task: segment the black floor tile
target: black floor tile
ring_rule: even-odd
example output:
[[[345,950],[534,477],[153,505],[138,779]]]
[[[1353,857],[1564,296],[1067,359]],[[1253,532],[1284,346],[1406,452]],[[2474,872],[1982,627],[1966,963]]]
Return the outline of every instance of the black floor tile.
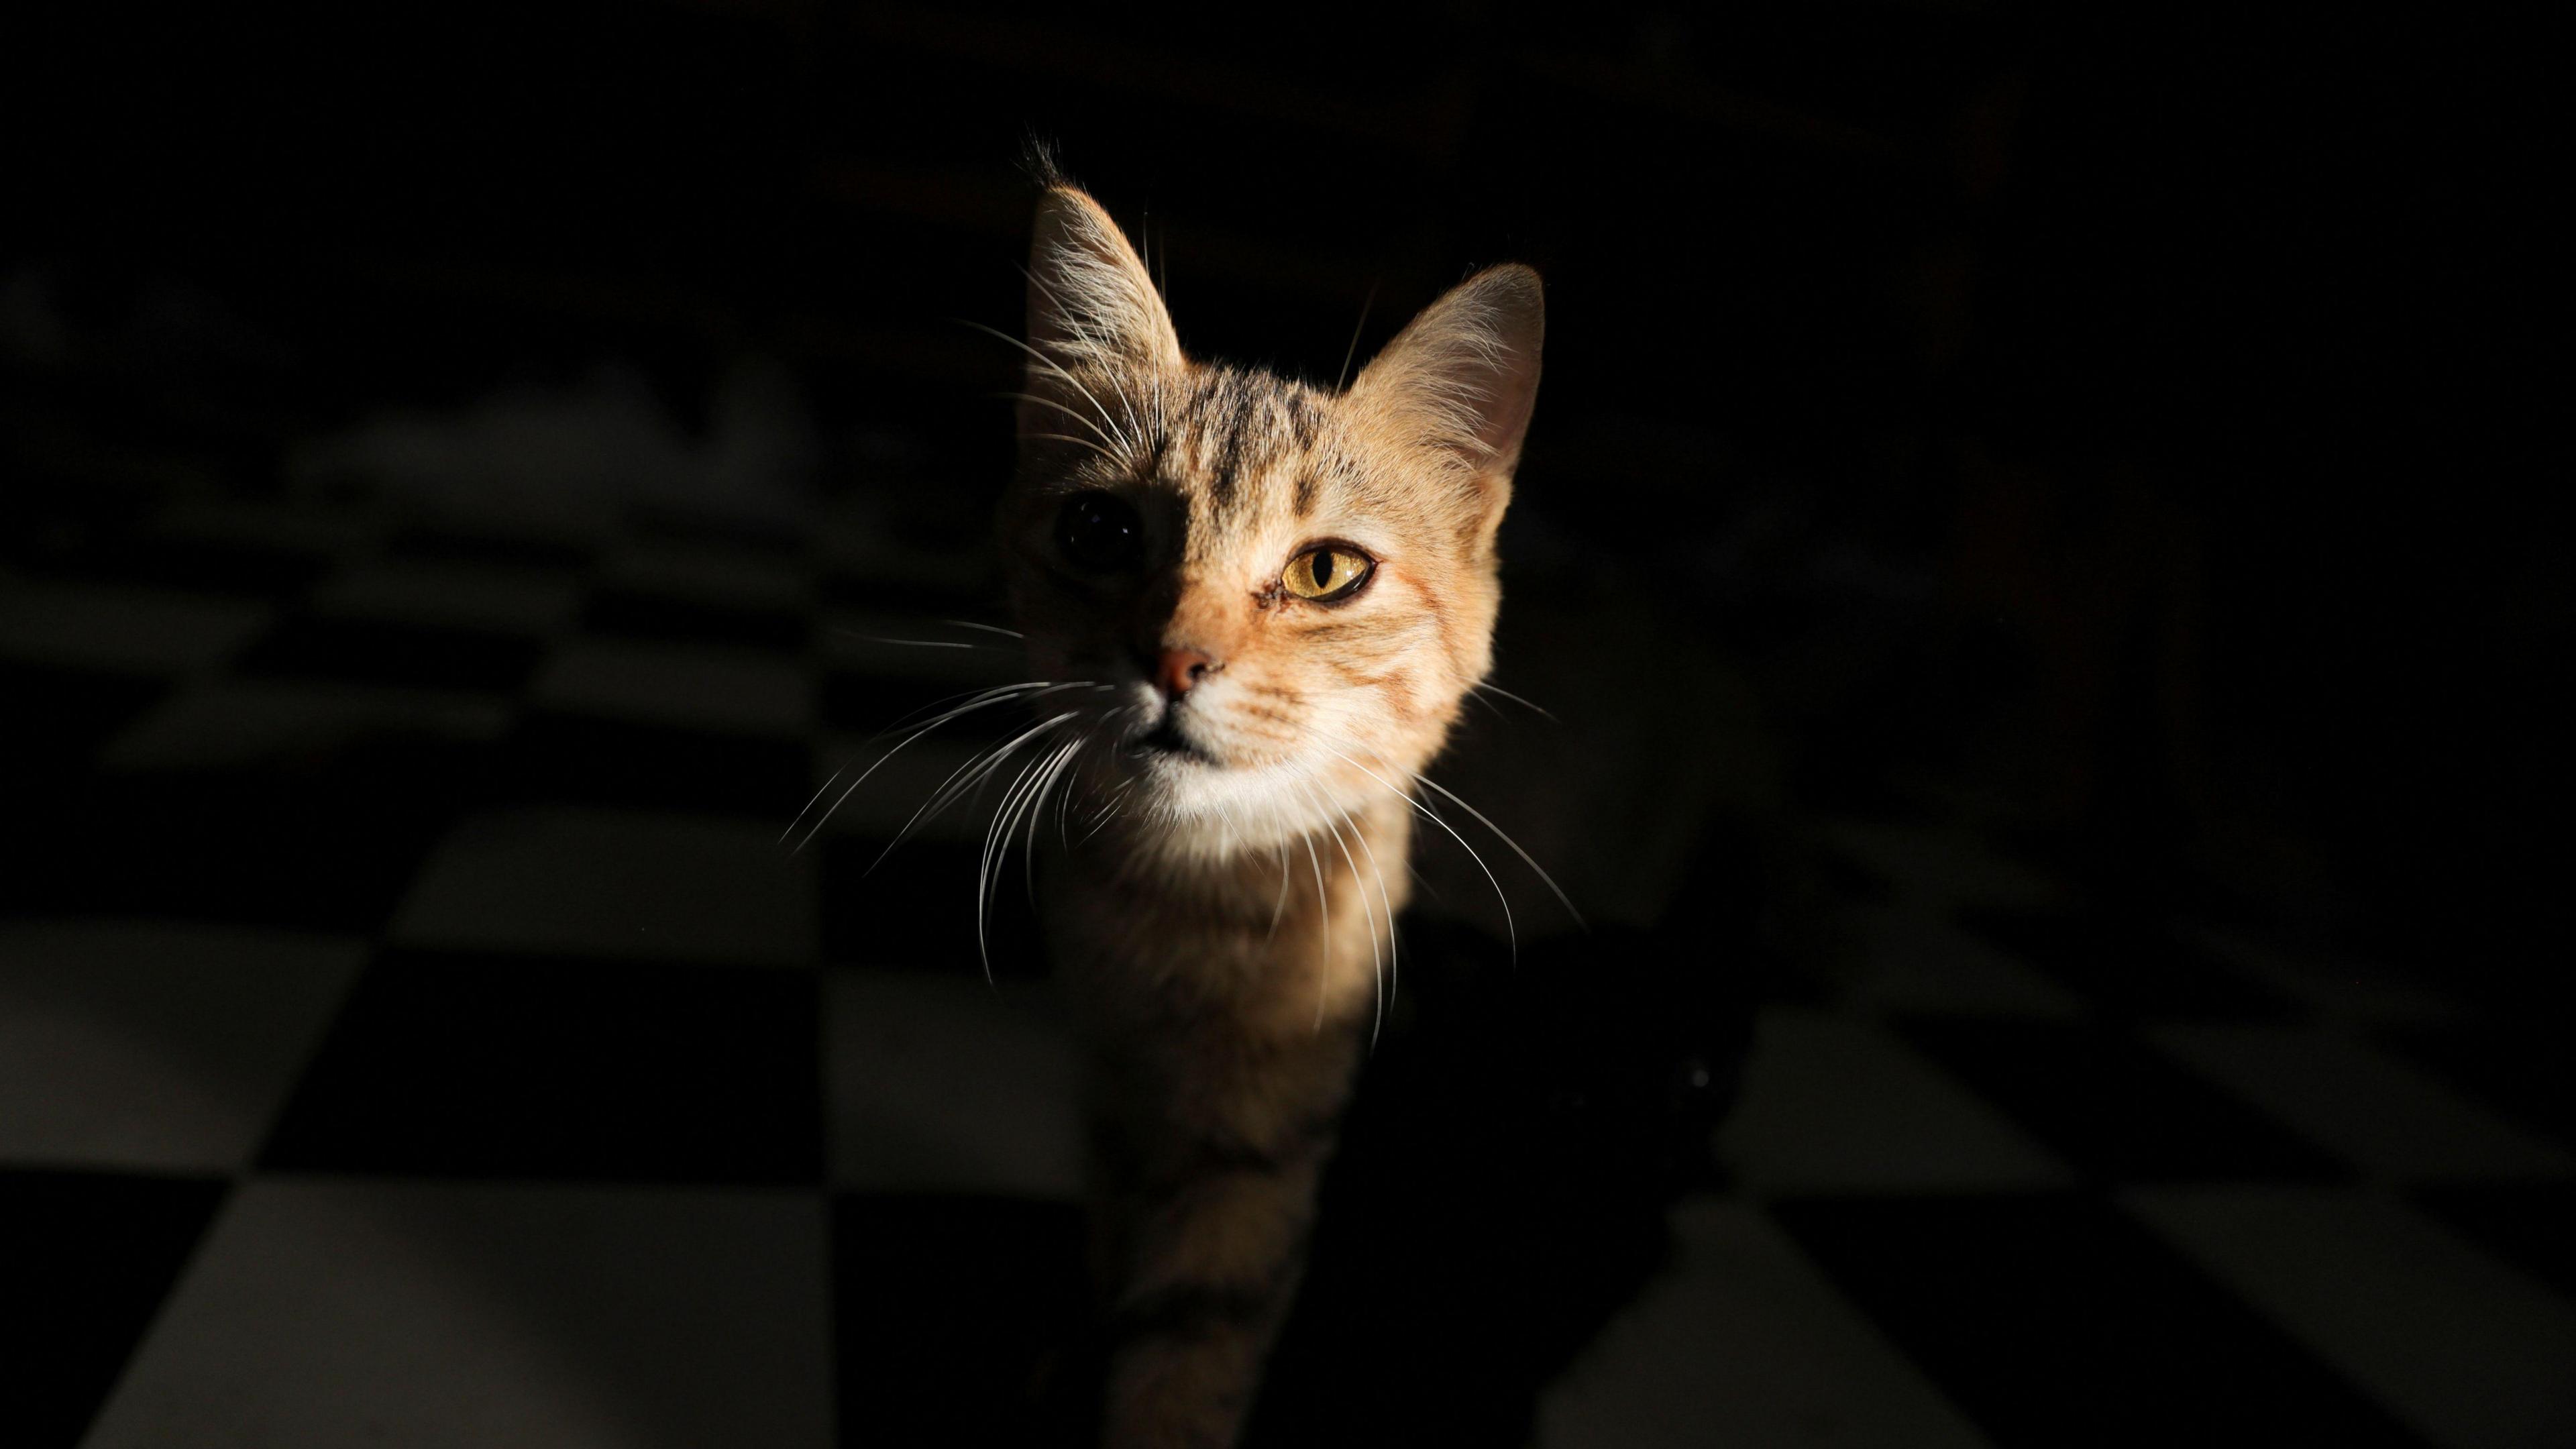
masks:
[[[2576,1147],[2576,1055],[2571,1055],[2563,1036],[2536,1025],[2514,1025],[2490,1021],[2415,1025],[2386,1030],[2379,1035],[2384,1044],[2453,1083],[2510,1120]]]
[[[245,650],[236,667],[245,675],[516,694],[542,659],[543,644],[525,637],[460,628],[424,626],[387,621],[304,614],[290,617]]]
[[[25,775],[52,775],[82,762],[166,691],[163,682],[129,676],[0,660],[0,699],[9,702],[0,712],[0,781]]]
[[[2116,1028],[2075,1023],[1925,1018],[1898,1024],[1906,1039],[2091,1180],[2104,1184],[2237,1178],[2341,1180],[2352,1170],[2247,1105]]]
[[[1806,1253],[2004,1449],[2092,1445],[2330,1444],[2343,1447],[2412,1445],[2419,1441],[2258,1314],[2099,1197],[2071,1194],[1805,1201],[1775,1204],[1771,1211]]]
[[[262,1159],[267,1168],[427,1175],[675,1182],[809,1184],[821,1180],[818,989],[812,972],[431,953],[388,953],[363,976],[282,1114]]]
[[[2576,1183],[2562,1181],[2455,1185],[2420,1189],[2413,1196],[2418,1205],[2463,1237],[2576,1301],[2576,1238],[2571,1238],[2569,1226],[2576,1223]]]
[[[1974,907],[1959,912],[1959,924],[2042,971],[2105,1013],[2158,1017],[2280,1020],[2300,1014],[2295,1004],[2202,950],[2177,938],[2163,919],[2103,911]]]
[[[504,801],[566,803],[740,814],[776,821],[782,831],[814,791],[810,747],[801,740],[713,732],[535,710],[524,716],[501,750],[494,792]]]
[[[827,835],[820,841],[823,959],[832,964],[984,975],[988,965],[993,978],[1033,978],[1045,973],[1044,951],[1020,853],[1016,847],[998,872],[986,912],[983,946],[978,948],[976,893],[981,855],[978,845],[950,840],[909,839],[886,856],[884,838]]]
[[[730,515],[720,511],[700,511],[649,504],[629,511],[628,531],[635,536],[695,544],[716,541],[732,549],[775,555],[783,560],[801,555],[806,545],[807,528],[784,520],[760,520]]]
[[[582,615],[582,626],[592,634],[663,641],[794,650],[807,646],[813,625],[802,609],[764,609],[727,606],[628,589],[601,589],[592,595]]]
[[[1086,1368],[1079,1346],[1089,1314],[1082,1213],[1074,1206],[991,1197],[873,1194],[844,1196],[834,1202],[833,1239],[841,1443],[850,1447],[903,1444],[927,1449],[1084,1444]]]
[[[579,568],[591,562],[592,548],[566,540],[470,532],[436,527],[414,527],[401,530],[388,539],[384,550],[391,557],[428,561],[496,564],[535,567]]]
[[[998,617],[999,589],[990,585],[932,584],[912,579],[892,579],[858,573],[836,572],[825,575],[821,587],[822,600],[832,606],[909,615],[944,615],[972,619]]]
[[[329,567],[331,560],[321,555],[242,542],[192,538],[152,533],[126,533],[42,561],[45,572],[60,577],[110,581],[268,599],[280,599],[302,592]]]
[[[418,865],[480,784],[487,757],[479,747],[383,740],[355,742],[251,769],[67,775],[13,791],[7,828],[0,830],[0,910],[173,916],[331,931],[373,932],[387,919]]]
[[[67,1449],[79,1442],[198,1242],[225,1191],[221,1181],[0,1169],[0,1322],[0,1440],[32,1449]]]

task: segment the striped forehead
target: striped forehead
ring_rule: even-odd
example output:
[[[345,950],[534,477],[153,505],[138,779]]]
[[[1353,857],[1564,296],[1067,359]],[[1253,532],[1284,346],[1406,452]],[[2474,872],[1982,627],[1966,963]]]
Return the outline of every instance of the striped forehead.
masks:
[[[1210,368],[1191,379],[1191,389],[1179,406],[1168,408],[1160,475],[1183,491],[1189,500],[1194,546],[1269,521],[1311,516],[1335,468],[1330,435],[1330,400],[1302,384],[1240,369]]]

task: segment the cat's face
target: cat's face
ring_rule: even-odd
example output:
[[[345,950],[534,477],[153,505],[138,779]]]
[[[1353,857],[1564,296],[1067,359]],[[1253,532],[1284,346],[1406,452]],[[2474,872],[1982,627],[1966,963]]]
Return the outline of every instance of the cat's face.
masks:
[[[1031,274],[1031,361],[1019,414],[1021,464],[1001,511],[1001,540],[1015,608],[1036,676],[1061,684],[1033,700],[1094,778],[1144,818],[1254,843],[1286,837],[1394,793],[1438,750],[1466,692],[1486,674],[1499,595],[1493,546],[1536,382],[1541,316],[1538,278],[1524,267],[1490,269],[1435,302],[1343,393],[1186,358],[1143,267],[1109,218],[1083,193],[1059,187],[1042,200]]]

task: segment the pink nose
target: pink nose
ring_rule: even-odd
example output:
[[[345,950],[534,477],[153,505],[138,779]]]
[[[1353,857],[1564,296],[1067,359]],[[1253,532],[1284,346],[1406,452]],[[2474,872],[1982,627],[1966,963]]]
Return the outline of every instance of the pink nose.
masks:
[[[1177,701],[1199,683],[1203,677],[1222,668],[1221,664],[1202,652],[1195,649],[1166,647],[1160,651],[1155,667],[1155,682],[1167,699]]]

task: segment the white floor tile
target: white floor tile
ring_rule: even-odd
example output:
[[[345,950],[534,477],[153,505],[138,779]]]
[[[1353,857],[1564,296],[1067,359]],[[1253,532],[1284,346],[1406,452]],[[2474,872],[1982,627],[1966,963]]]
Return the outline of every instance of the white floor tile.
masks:
[[[2158,1047],[2309,1137],[2369,1171],[2405,1179],[2465,1179],[2576,1176],[2576,1155],[2502,1121],[2439,1079],[2338,1029],[2239,1024],[2172,1024],[2147,1032]]]
[[[1079,1197],[1082,1146],[1077,1048],[1046,987],[1019,983],[999,987],[952,977],[841,969],[827,975],[827,1070],[832,1180],[841,1187],[988,1192],[1071,1200]]]
[[[820,1449],[831,1440],[830,1338],[825,1210],[819,1194],[262,1179],[243,1186],[226,1207],[87,1439],[87,1449],[233,1444],[268,1449],[480,1449],[503,1444],[588,1449],[752,1445]]]
[[[1749,1204],[1705,1201],[1684,1204],[1673,1216],[1680,1249],[1676,1265],[1619,1318],[1542,1402],[1538,1443],[1546,1449],[1710,1449],[1714,1446],[1763,1446],[1768,1449],[1978,1449],[1987,1442],[1916,1368],[1825,1280],[1779,1229]]]
[[[2068,1170],[2005,1118],[1883,1027],[1802,1008],[1774,1007],[1761,1015],[1741,1101],[1718,1136],[1721,1158],[1748,1188],[1765,1193],[1802,1192],[1993,1190],[2058,1187],[2072,1182]]]
[[[772,826],[708,817],[559,806],[485,813],[465,821],[439,845],[395,915],[389,938],[406,946],[789,966],[811,964],[817,957],[815,855],[789,855]]]
[[[363,964],[367,945],[355,939],[177,924],[67,921],[0,923],[0,1162],[171,1171],[233,1171],[248,1162],[303,1063]]]
[[[2576,1443],[2576,1306],[2483,1254],[2398,1202],[2361,1190],[2279,1186],[2137,1189],[2122,1195],[2129,1210],[2263,1310],[2431,1441],[2452,1449],[2532,1449]]]

